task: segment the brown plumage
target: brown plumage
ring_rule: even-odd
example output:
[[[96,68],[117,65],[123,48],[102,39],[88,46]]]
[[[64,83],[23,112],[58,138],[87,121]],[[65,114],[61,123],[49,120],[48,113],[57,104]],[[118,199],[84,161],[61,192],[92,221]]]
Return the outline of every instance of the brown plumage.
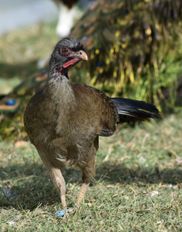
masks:
[[[99,145],[98,136],[109,136],[113,134],[116,128],[117,123],[127,121],[144,119],[158,116],[158,112],[155,106],[139,101],[124,99],[113,99],[108,97],[102,92],[86,85],[76,84],[72,84],[68,77],[68,69],[81,60],[87,60],[88,58],[84,49],[80,43],[72,39],[67,38],[58,42],[51,56],[49,68],[49,79],[43,88],[33,96],[28,105],[25,112],[24,119],[25,127],[31,141],[35,145],[42,160],[48,169],[51,177],[60,192],[60,199],[65,210],[67,207],[65,196],[66,191],[65,182],[61,170],[65,164],[74,165],[78,167],[82,171],[83,183],[75,205],[79,206],[88,187],[90,180],[95,176],[95,156]]]

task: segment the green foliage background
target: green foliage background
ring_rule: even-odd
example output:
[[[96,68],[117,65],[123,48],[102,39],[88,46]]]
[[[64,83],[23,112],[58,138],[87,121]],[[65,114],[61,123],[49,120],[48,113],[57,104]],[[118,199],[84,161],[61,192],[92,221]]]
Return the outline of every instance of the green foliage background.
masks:
[[[74,28],[72,32],[72,36],[83,39],[89,48],[91,61],[85,68],[85,72],[82,72],[84,80],[86,75],[90,83],[102,89],[110,94],[140,99],[144,99],[148,101],[153,102],[159,107],[168,109],[174,107],[176,102],[176,88],[178,80],[182,72],[182,52],[181,31],[182,25],[181,21],[182,17],[182,0],[147,0],[143,1],[139,0],[118,0],[114,1],[106,0],[101,0],[94,9],[87,12]]]

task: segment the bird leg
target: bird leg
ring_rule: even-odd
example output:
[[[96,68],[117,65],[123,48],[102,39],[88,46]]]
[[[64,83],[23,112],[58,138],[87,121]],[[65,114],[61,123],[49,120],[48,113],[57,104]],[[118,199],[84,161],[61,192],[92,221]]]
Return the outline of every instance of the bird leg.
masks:
[[[82,202],[87,191],[89,186],[90,181],[95,175],[95,148],[93,148],[90,152],[90,156],[89,156],[90,158],[88,162],[87,161],[87,166],[83,168],[82,169],[82,180],[83,182],[81,186],[80,191],[77,198],[76,204],[77,208],[79,208],[81,203]]]
[[[50,175],[55,185],[58,189],[60,193],[60,197],[63,208],[64,209],[66,210],[67,209],[66,198],[66,187],[64,178],[60,169],[52,167],[50,169],[49,167],[50,173]]]
[[[54,184],[59,191],[60,195],[61,202],[64,210],[66,210],[67,206],[66,201],[66,186],[65,181],[60,168],[55,167],[47,157],[48,157],[48,155],[45,151],[41,151],[41,149],[39,149],[39,154],[43,162],[48,169],[50,176]]]
[[[79,194],[78,195],[76,203],[76,207],[79,208],[81,203],[83,200],[86,192],[87,192],[89,185],[89,183],[82,183]]]

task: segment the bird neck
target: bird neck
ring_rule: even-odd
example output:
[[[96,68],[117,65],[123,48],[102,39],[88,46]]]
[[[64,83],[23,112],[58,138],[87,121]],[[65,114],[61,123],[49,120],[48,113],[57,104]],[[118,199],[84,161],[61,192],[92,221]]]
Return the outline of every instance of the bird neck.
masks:
[[[58,115],[57,122],[58,122],[56,128],[56,133],[59,134],[62,130],[62,128],[65,128],[65,125],[69,125],[71,119],[70,118],[73,113],[77,107],[75,94],[68,78],[62,75],[56,76],[58,77],[53,76],[49,81],[48,79],[48,89],[49,95],[52,105],[54,105],[55,109],[55,114]]]
[[[59,73],[54,73],[50,79],[48,79],[48,86],[49,92],[51,96],[51,97],[56,103],[63,104],[67,104],[67,105],[71,104],[75,102],[75,97],[74,92],[72,88],[71,84],[68,78],[65,76]]]
[[[49,79],[55,78],[61,76],[67,77],[68,80],[68,70],[63,68],[63,65],[61,64],[57,64],[53,65],[54,64],[50,65],[49,70]]]

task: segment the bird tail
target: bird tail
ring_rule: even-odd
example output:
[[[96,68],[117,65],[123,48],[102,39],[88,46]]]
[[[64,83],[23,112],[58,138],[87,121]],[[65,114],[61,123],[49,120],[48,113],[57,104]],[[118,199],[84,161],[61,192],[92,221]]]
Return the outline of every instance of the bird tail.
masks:
[[[143,101],[134,100],[123,98],[112,98],[112,100],[117,109],[117,110],[119,117],[119,122],[129,122],[142,121],[151,118],[160,118],[160,115],[158,109],[152,104],[147,103]]]

